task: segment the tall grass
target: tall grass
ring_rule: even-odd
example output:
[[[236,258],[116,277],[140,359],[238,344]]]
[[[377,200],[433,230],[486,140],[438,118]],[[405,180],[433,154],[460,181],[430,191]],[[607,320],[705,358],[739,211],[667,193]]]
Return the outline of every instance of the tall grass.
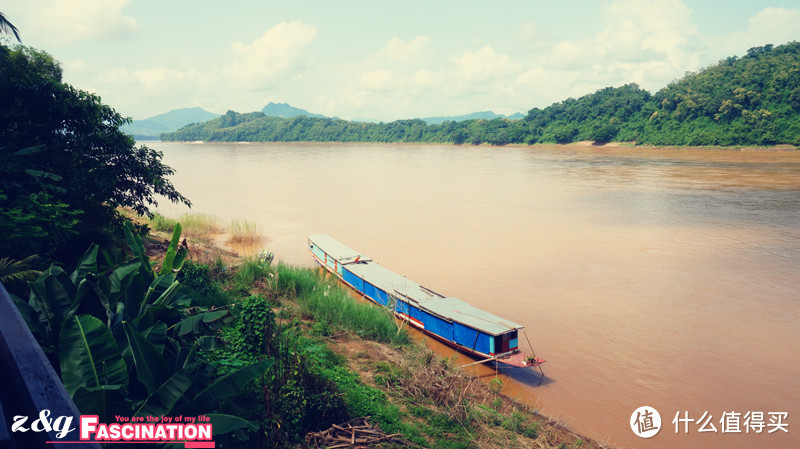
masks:
[[[175,224],[177,224],[177,220],[170,218],[164,216],[158,213],[154,213],[152,218],[150,218],[149,223],[152,228],[157,231],[166,232],[172,232],[174,228]]]
[[[191,237],[206,237],[212,234],[224,233],[225,229],[219,218],[213,215],[205,213],[187,213],[181,215],[177,221],[181,223],[184,235]]]
[[[168,232],[172,232],[176,224],[180,223],[182,227],[184,236],[197,238],[204,237],[214,234],[223,233],[225,229],[219,218],[213,215],[205,213],[187,212],[182,214],[177,218],[167,217],[158,213],[154,213],[153,217],[148,221],[151,228],[157,231]]]
[[[243,259],[241,264],[236,270],[232,280],[234,285],[241,290],[248,290],[253,287],[256,282],[265,279],[270,276],[270,260],[266,260],[262,258],[254,257],[248,257]]]
[[[303,312],[326,324],[353,332],[364,338],[382,342],[405,344],[410,341],[407,332],[403,329],[399,329],[391,312],[385,308],[356,300],[349,295],[345,289],[332,280],[323,280],[311,269],[279,264],[277,268],[278,278],[278,287],[282,290],[294,293]]]
[[[256,224],[245,219],[232,219],[230,226],[230,230],[231,236],[228,242],[241,245],[254,245],[260,243],[263,239],[259,232]]]

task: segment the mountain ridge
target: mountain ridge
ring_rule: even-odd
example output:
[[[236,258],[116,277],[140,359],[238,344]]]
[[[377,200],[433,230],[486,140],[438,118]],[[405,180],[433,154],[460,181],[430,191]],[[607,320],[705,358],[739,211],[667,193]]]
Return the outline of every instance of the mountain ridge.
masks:
[[[362,123],[329,118],[297,117],[287,118],[265,117],[263,113],[240,114],[233,111],[223,120],[196,124],[162,136],[166,140],[239,141],[308,141],[461,143],[503,145],[507,144],[564,143],[589,140],[599,144],[616,141],[665,146],[769,146],[782,144],[800,146],[800,64],[800,41],[778,46],[768,45],[750,48],[744,57],[731,56],[697,72],[687,72],[684,76],[652,94],[634,83],[600,89],[576,99],[570,98],[543,108],[534,107],[521,119],[494,118],[451,121],[429,125],[422,119],[397,120],[389,123]]]
[[[289,118],[299,116],[303,116],[321,118],[326,118],[326,116],[309,112],[307,110],[291,106],[287,103],[275,103],[270,101],[261,111],[267,116],[272,116],[284,118]]]
[[[145,119],[138,120],[134,120],[129,124],[123,125],[119,128],[124,132],[132,135],[139,140],[151,140],[158,139],[160,134],[174,131],[190,124],[204,122],[219,116],[200,107],[174,109]]]

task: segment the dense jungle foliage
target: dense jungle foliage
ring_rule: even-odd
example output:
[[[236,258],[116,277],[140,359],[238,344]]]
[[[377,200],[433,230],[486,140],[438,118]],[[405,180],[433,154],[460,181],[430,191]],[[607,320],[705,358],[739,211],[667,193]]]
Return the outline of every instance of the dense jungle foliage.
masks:
[[[189,125],[173,133],[163,134],[160,139],[170,141],[309,141],[372,142],[429,142],[503,145],[507,144],[564,143],[587,140],[602,143],[613,141],[633,141],[639,144],[664,145],[764,145],[785,144],[800,145],[800,43],[795,42],[776,47],[769,45],[751,48],[744,57],[730,57],[696,73],[689,73],[652,95],[635,84],[605,88],[577,99],[570,98],[542,109],[534,108],[521,120],[507,119],[452,121],[430,126],[420,119],[394,121],[389,123],[365,123],[326,118],[297,117],[285,119],[265,116],[262,112],[242,113],[230,111],[218,118],[202,123]]]
[[[20,258],[35,254],[45,257],[76,260],[92,239],[104,234],[103,230],[121,222],[116,211],[118,206],[129,207],[139,213],[147,213],[159,194],[174,202],[189,203],[167,179],[174,171],[162,162],[160,153],[144,146],[136,147],[133,139],[118,128],[128,121],[94,94],[79,90],[63,82],[60,64],[46,53],[19,45],[13,49],[0,45],[0,233],[3,237],[0,256]]]

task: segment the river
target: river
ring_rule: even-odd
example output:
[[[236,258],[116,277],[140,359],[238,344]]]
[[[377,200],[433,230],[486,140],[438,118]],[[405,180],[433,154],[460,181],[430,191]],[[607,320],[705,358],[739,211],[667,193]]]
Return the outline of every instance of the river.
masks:
[[[800,447],[800,152],[616,148],[569,146],[515,147],[373,144],[212,144],[155,142],[147,145],[164,152],[164,161],[178,171],[172,179],[179,191],[191,199],[194,211],[213,213],[225,220],[239,216],[256,222],[268,239],[266,246],[285,262],[311,266],[304,236],[323,232],[370,256],[388,268],[436,290],[522,324],[538,356],[545,359],[545,382],[526,372],[512,371],[505,379],[505,391],[582,434],[619,447],[654,448],[733,448]],[[639,439],[630,428],[631,413],[645,404],[661,412],[662,429],[653,439]],[[677,413],[699,421],[705,411],[717,432],[702,432],[695,421],[676,430],[672,422]],[[745,413],[763,412],[765,426],[761,434],[745,433]],[[788,432],[769,424],[780,412],[787,412]],[[158,210],[174,217],[185,210],[164,202]],[[724,434],[723,412],[732,420]]]

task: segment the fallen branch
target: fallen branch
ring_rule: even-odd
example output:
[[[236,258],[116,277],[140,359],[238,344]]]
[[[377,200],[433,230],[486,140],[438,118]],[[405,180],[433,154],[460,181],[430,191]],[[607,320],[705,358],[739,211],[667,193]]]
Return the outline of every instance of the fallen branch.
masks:
[[[333,424],[331,428],[323,431],[308,433],[305,439],[309,445],[317,447],[326,447],[330,449],[365,447],[384,442],[391,442],[406,445],[413,444],[401,438],[402,434],[395,434],[387,435],[376,426],[374,426],[368,422],[369,416],[354,419],[339,425]]]

